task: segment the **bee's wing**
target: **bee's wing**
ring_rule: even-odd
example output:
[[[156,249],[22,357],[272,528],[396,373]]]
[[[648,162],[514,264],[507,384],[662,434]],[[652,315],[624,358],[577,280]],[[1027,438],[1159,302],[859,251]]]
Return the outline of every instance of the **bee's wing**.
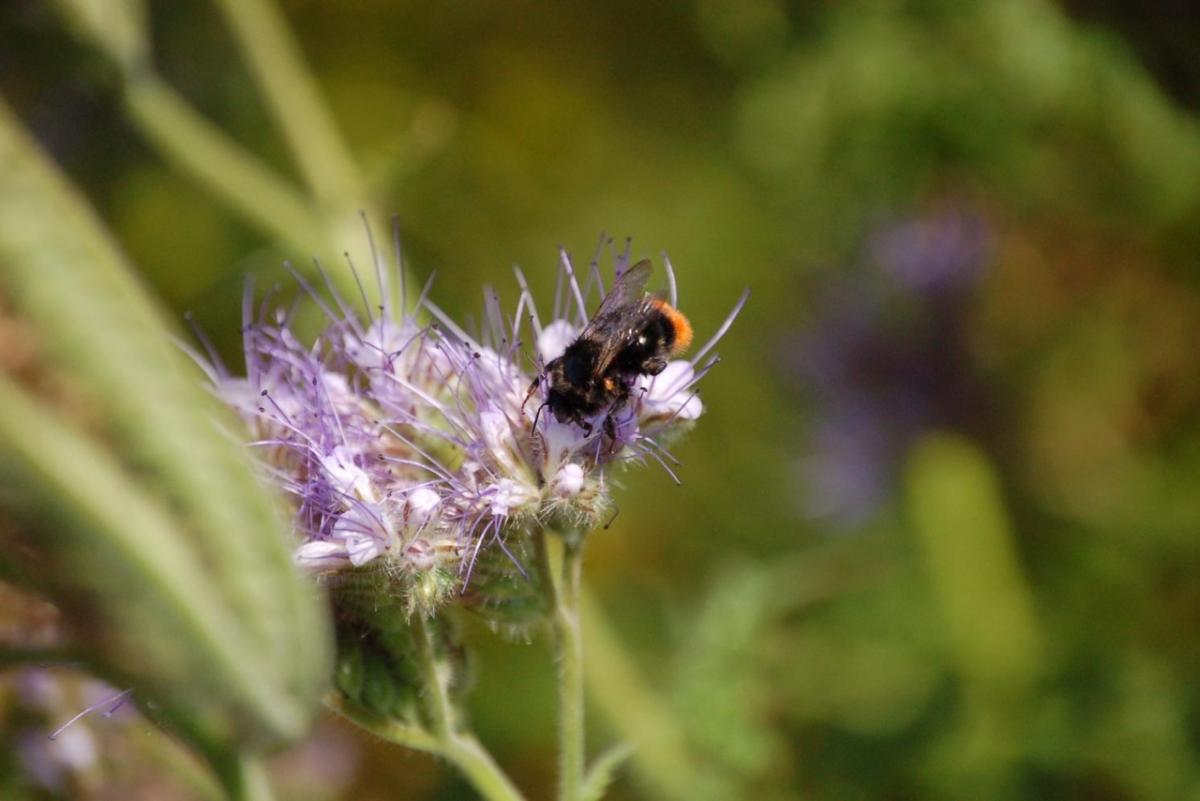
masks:
[[[645,286],[652,269],[652,262],[647,259],[638,262],[619,275],[579,337],[600,343],[600,349],[593,368],[595,375],[602,375],[619,352],[637,336],[641,321],[652,307],[654,301],[646,295]]]
[[[645,294],[645,286],[652,270],[652,262],[648,259],[644,259],[629,268],[616,277],[613,285],[606,294],[597,310],[589,322],[589,326],[617,308],[628,306],[642,300]]]

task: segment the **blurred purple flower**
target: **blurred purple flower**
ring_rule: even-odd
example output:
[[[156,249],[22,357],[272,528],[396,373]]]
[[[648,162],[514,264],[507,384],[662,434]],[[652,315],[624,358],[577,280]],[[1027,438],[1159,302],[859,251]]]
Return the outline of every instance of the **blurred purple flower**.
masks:
[[[118,691],[98,680],[40,667],[21,669],[7,680],[20,711],[16,718],[26,723],[16,736],[16,755],[24,774],[38,786],[54,792],[65,792],[81,775],[89,772],[99,763],[100,743],[92,726],[93,718],[108,719],[118,714],[126,721],[137,716],[125,702],[130,691]]]
[[[902,286],[917,292],[941,294],[972,290],[976,286],[986,268],[991,245],[991,238],[984,219],[976,214],[960,210],[945,210],[930,216],[912,219],[879,231],[872,244],[872,259],[882,270],[890,275]]]
[[[805,512],[849,525],[866,520],[887,499],[908,448],[922,432],[933,427],[969,427],[981,404],[978,383],[973,373],[966,340],[966,313],[990,260],[990,235],[984,219],[968,212],[950,211],[902,221],[884,228],[870,238],[866,256],[859,264],[830,279],[818,291],[818,318],[791,346],[785,358],[805,395],[813,402],[814,419],[810,431],[808,453],[799,461],[800,479],[805,487]]]

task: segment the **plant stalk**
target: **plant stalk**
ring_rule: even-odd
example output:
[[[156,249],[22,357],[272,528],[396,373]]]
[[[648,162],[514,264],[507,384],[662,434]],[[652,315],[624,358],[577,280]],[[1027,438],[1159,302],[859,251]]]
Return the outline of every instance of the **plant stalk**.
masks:
[[[424,678],[426,708],[432,733],[440,740],[445,741],[455,734],[456,724],[453,706],[449,691],[449,677],[439,664],[436,654],[434,638],[435,634],[427,620],[422,615],[415,615],[413,625],[417,633],[419,667]]]
[[[559,801],[580,801],[585,770],[585,759],[583,645],[579,611],[582,564],[582,538],[564,536],[552,542],[545,530],[538,533],[538,551],[544,589],[550,614],[558,673],[559,713]],[[555,569],[551,552],[553,546],[561,546],[561,569]]]
[[[229,766],[228,770],[223,777],[230,801],[274,801],[274,796],[264,768],[258,759],[245,755],[239,755]]]
[[[593,669],[587,672],[587,688],[595,709],[607,718],[609,724],[628,742],[636,746],[631,762],[633,777],[653,796],[669,801],[683,801],[697,796],[696,773],[686,746],[685,737],[663,700],[648,684],[638,667],[625,650],[599,601],[584,588],[580,598],[581,618],[588,632],[589,658]]]
[[[322,99],[316,80],[306,66],[298,45],[279,8],[268,0],[218,0],[216,5],[224,16],[277,122],[292,153],[316,199],[324,208],[338,208],[344,204],[357,202],[362,194],[362,182],[356,165],[338,129],[332,113]]]
[[[236,212],[265,232],[301,252],[323,254],[331,253],[321,217],[302,197],[298,189],[263,165],[257,158],[232,141],[217,127],[199,114],[171,88],[151,72],[128,76],[125,90],[126,104],[131,119],[165,158],[191,177]]]
[[[388,742],[443,758],[455,766],[485,801],[525,801],[524,797],[477,739],[470,734],[454,732],[439,737],[422,726],[385,718],[347,702],[340,694],[330,692],[325,701],[327,707],[345,719]]]

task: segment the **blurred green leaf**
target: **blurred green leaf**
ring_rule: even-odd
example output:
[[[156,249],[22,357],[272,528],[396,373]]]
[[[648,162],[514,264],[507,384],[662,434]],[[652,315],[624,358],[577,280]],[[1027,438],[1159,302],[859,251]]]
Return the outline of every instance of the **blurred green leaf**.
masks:
[[[6,530],[6,556],[16,576],[44,592],[64,609],[71,634],[103,673],[132,686],[142,708],[172,725],[220,764],[232,749],[265,747],[300,736],[305,731],[330,673],[329,629],[316,590],[295,573],[277,504],[258,480],[247,456],[225,433],[235,423],[200,387],[200,377],[187,367],[158,311],[139,287],[122,255],[84,202],[30,140],[9,110],[0,104],[0,310],[22,335],[0,343],[0,354],[7,355],[19,344],[34,355],[0,383],[0,472],[4,477],[3,509],[19,522]]]
[[[581,789],[581,801],[600,801],[604,796],[609,786],[615,778],[616,771],[631,757],[634,750],[628,743],[619,743],[603,751],[593,762],[586,772]]]
[[[931,434],[917,446],[910,459],[907,482],[909,506],[915,533],[922,543],[929,574],[946,626],[947,644],[965,679],[992,691],[1028,688],[1041,668],[1041,643],[1031,597],[1023,576],[996,475],[985,455],[965,438],[949,434]]]
[[[80,37],[97,43],[125,70],[131,70],[144,65],[149,55],[149,44],[146,36],[148,30],[144,0],[53,0]]]

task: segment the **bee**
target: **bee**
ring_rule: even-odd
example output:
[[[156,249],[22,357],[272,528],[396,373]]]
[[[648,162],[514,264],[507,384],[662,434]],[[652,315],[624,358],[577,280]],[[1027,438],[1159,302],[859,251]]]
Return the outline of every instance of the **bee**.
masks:
[[[549,408],[559,423],[574,422],[589,436],[594,428],[590,420],[606,411],[605,431],[615,437],[612,415],[629,400],[635,380],[642,375],[656,376],[665,369],[669,358],[681,354],[691,343],[693,333],[689,321],[662,297],[646,293],[645,285],[652,268],[650,260],[643,260],[621,273],[582,331],[560,356],[549,362],[530,388],[529,396],[545,381],[548,397],[535,415],[534,427],[543,408]]]

